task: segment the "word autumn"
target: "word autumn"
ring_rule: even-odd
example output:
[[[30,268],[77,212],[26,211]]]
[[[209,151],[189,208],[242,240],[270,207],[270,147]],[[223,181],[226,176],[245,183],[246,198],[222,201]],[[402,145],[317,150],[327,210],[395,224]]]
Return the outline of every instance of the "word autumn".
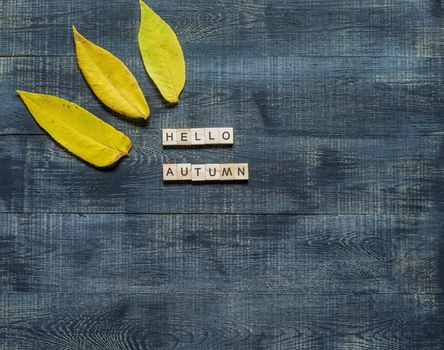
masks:
[[[240,163],[236,164],[163,164],[163,180],[166,181],[247,181],[249,177],[248,164],[246,163]]]
[[[182,129],[162,129],[162,144],[165,146],[179,146],[202,145],[210,145],[223,144],[228,145],[234,143],[234,139],[233,128],[204,128]]]

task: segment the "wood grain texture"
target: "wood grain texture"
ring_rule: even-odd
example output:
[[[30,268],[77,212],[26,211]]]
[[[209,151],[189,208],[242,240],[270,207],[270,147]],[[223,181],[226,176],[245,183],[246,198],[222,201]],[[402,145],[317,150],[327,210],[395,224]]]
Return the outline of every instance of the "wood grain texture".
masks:
[[[7,231],[2,234],[0,266],[3,283],[0,287],[1,292],[15,292],[68,293],[72,291],[87,293],[161,293],[178,291],[192,293],[227,293],[236,291],[244,293],[276,293],[337,295],[350,294],[400,294],[407,293],[430,294],[439,292],[442,281],[436,270],[441,252],[440,235],[436,233],[442,226],[443,220],[430,217],[380,215],[357,216],[351,215],[337,216],[225,215],[138,215],[116,214],[83,215],[73,214],[1,214],[0,219],[7,224]]]
[[[373,216],[331,216],[157,215],[96,215],[2,214],[0,219],[8,229],[2,236],[0,266],[2,279],[0,331],[4,331],[3,346],[16,345],[21,349],[43,348],[49,349],[129,349],[170,348],[226,349],[239,348],[327,348],[332,345],[351,349],[401,349],[432,345],[443,341],[441,315],[444,301],[439,291],[444,280],[436,272],[437,258],[442,252],[439,231],[442,221],[427,217],[377,215]],[[427,336],[420,338],[427,328]]]
[[[150,130],[142,137],[132,137],[133,148],[129,156],[111,172],[101,172],[81,162],[59,147],[45,135],[27,136],[1,136],[7,147],[0,148],[0,158],[5,167],[0,169],[0,178],[7,180],[0,183],[0,212],[141,213],[212,213],[293,214],[326,214],[423,213],[443,205],[443,181],[442,164],[438,161],[443,158],[442,136],[399,138],[319,138],[294,136],[290,133],[254,136],[238,134],[236,144],[231,148],[183,149],[170,150],[161,147],[161,130]],[[250,166],[250,178],[249,183],[200,185],[192,184],[162,184],[162,163],[190,163],[195,164],[248,162]]]
[[[73,292],[52,294],[2,294],[0,300],[4,313],[11,315],[10,323],[1,323],[0,334],[8,334],[8,338],[0,338],[0,345],[7,349],[33,350],[38,349],[94,350],[113,349],[123,350],[156,349],[330,349],[336,348],[356,350],[411,349],[439,349],[443,341],[442,322],[439,315],[444,303],[442,295],[425,296],[408,294],[394,295],[359,295],[325,296],[307,294],[298,296],[283,293],[273,294],[228,292],[215,294],[178,292],[157,294],[145,293],[120,294],[112,292],[104,294],[86,294]]]
[[[281,57],[286,56],[418,56],[422,57],[442,56],[444,48],[441,38],[443,19],[441,2],[434,0],[408,1],[400,0],[364,0],[356,3],[345,0],[284,0],[274,1],[228,0],[221,2],[171,0],[152,4],[156,11],[176,30],[188,57],[221,55],[234,57],[245,56]],[[126,0],[114,0],[112,4],[106,1],[70,0],[48,1],[36,0],[1,0],[1,30],[4,44],[0,50],[1,56],[34,55],[71,55],[71,25],[75,24],[94,41],[94,35],[107,43],[109,50],[118,53],[128,52],[134,56],[138,54],[136,37],[139,20],[139,11],[137,2]]]
[[[167,109],[144,70],[137,46],[139,3],[131,0],[0,0],[0,303],[0,350],[259,349],[441,350],[444,343],[444,45],[444,3],[439,0],[259,0],[169,0],[149,3],[175,30],[183,46],[187,64],[187,83],[179,106]],[[16,94],[17,89],[53,94],[78,103],[131,137],[134,145],[129,157],[111,171],[97,171],[62,150],[35,124]],[[148,123],[130,123],[113,114],[97,101],[82,78],[75,61],[71,27],[74,23],[84,35],[122,59],[136,76],[153,111]],[[163,184],[161,163],[228,163],[249,162],[250,178],[248,184]],[[161,129],[233,126],[236,137],[234,146],[168,150],[161,146]]]
[[[76,65],[75,57],[22,57],[0,58],[0,70],[3,81],[0,87],[0,95],[5,98],[0,114],[0,134],[27,134],[41,133],[15,94],[15,90],[22,89],[57,95],[75,102],[90,110],[123,131],[135,135],[145,135],[146,129],[234,126],[236,134],[241,131],[271,135],[291,132],[295,135],[310,135],[323,136],[350,135],[354,137],[397,136],[408,137],[418,135],[424,136],[442,132],[444,126],[443,115],[444,105],[443,78],[444,58],[424,58],[320,57],[309,58],[289,57],[237,57],[223,56],[201,58],[189,55],[187,59],[188,79],[182,102],[175,108],[166,109],[160,97],[150,82],[138,56],[119,57],[127,64],[138,79],[152,110],[152,115],[147,124],[131,124],[108,112],[93,95],[84,81]]]

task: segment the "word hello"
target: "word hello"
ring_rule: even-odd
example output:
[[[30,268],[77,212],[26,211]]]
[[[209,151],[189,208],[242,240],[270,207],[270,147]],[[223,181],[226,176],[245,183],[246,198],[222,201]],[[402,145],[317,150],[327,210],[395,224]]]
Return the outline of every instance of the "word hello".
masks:
[[[228,145],[234,143],[234,137],[233,128],[204,128],[182,129],[162,129],[162,144],[165,146],[171,146],[210,145],[223,144]]]
[[[163,164],[163,180],[166,181],[247,181],[249,177],[248,163],[239,163],[237,164]]]

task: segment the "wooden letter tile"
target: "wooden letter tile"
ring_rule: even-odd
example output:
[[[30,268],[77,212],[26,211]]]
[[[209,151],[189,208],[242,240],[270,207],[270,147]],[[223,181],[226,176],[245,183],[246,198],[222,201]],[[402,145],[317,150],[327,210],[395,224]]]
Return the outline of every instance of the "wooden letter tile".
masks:
[[[218,144],[219,142],[219,128],[205,128],[205,144]]]
[[[222,144],[233,144],[234,142],[234,135],[233,128],[220,128],[219,131],[219,143]]]
[[[204,145],[205,143],[205,130],[204,128],[201,128],[197,129],[191,129],[191,144],[194,145]]]
[[[191,145],[191,130],[189,129],[177,129],[176,132],[176,145],[184,146],[185,145]]]
[[[237,180],[248,180],[249,178],[249,170],[248,163],[237,163],[239,164],[235,164],[234,173],[234,179]]]
[[[177,165],[175,164],[163,164],[163,180],[166,181],[177,181]]]
[[[216,181],[220,180],[220,165],[218,164],[206,164],[206,181]]]
[[[163,129],[162,132],[162,144],[165,146],[171,146],[176,145],[176,129]]]
[[[191,169],[191,164],[177,164],[177,180],[180,181],[188,181],[192,180]]]
[[[234,180],[234,170],[235,166],[232,164],[220,164],[220,180],[223,181],[229,181]]]
[[[206,175],[206,168],[205,164],[198,164],[194,165],[193,163],[192,168],[192,181],[205,181]]]

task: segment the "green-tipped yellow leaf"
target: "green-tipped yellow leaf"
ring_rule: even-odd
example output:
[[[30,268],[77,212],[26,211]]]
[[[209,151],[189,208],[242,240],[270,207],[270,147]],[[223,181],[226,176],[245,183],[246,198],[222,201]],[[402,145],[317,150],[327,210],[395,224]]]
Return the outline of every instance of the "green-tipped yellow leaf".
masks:
[[[149,7],[144,2],[140,1],[141,13],[141,21],[138,38],[139,46],[145,67],[149,75],[158,88],[164,99],[171,103],[177,103],[179,100],[179,96],[185,85],[185,61],[181,46],[174,32],[169,25],[165,22]]]
[[[128,154],[131,147],[131,142],[129,138],[75,103],[53,96],[22,91],[17,91],[23,101],[38,124],[56,141],[68,150],[85,161],[97,167],[106,167],[115,163],[122,157]]]
[[[84,37],[73,27],[78,64],[87,82],[94,93],[106,106],[118,113],[131,118],[140,119],[147,119],[150,113],[148,105],[136,79],[134,76],[123,62],[106,50],[92,43]]]

